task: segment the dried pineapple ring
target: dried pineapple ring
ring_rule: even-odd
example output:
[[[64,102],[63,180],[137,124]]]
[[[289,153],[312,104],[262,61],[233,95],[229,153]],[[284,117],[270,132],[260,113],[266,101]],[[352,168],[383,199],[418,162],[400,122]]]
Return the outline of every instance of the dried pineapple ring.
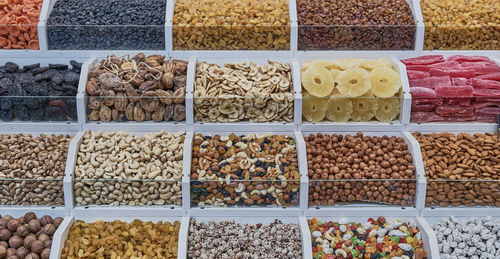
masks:
[[[347,69],[356,67],[360,66],[364,61],[365,63],[365,59],[359,58],[347,58],[343,59],[339,59],[334,61],[334,64],[339,68],[342,70],[346,70]]]
[[[392,69],[387,67],[380,67],[373,69],[370,73],[371,91],[375,96],[385,98],[391,97],[395,95],[399,91],[402,86],[401,79],[398,73]]]
[[[311,67],[302,73],[302,85],[307,92],[312,95],[318,97],[326,97],[331,93],[335,86],[335,82],[330,72],[326,68],[322,67]]]
[[[374,117],[376,112],[378,108],[378,103],[377,101],[370,92],[369,92],[360,97],[352,99],[353,108],[353,112],[351,116],[351,118],[355,121],[369,121]]]
[[[331,61],[321,60],[308,60],[303,63],[301,68],[301,72],[303,72],[309,68],[312,67],[316,67],[320,66],[325,68],[329,70],[337,69],[339,68],[335,63]]]
[[[321,98],[315,97],[307,93],[305,93],[303,97],[302,110],[303,116],[307,121],[312,122],[319,122],[323,120],[326,114],[327,104],[327,98]]]
[[[348,98],[343,98],[335,97],[331,96],[328,101],[327,108],[326,118],[331,121],[338,122],[348,122],[351,117],[351,115],[353,111],[353,106],[352,101]]]
[[[376,119],[382,122],[392,122],[400,113],[400,102],[399,98],[379,98],[378,101],[378,108],[376,113],[375,114]]]
[[[370,90],[370,76],[368,72],[361,68],[352,68],[341,72],[337,77],[335,81],[338,83],[337,88],[342,95],[348,97],[358,97],[366,93]]]
[[[360,65],[361,67],[371,71],[372,70],[379,67],[391,67],[391,65],[389,59],[385,58],[379,58],[375,59],[370,59],[366,61]]]

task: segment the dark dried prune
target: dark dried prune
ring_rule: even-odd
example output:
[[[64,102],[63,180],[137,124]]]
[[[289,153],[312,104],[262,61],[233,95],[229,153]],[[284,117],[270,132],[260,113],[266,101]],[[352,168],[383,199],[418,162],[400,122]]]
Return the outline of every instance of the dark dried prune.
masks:
[[[27,121],[31,119],[31,117],[28,108],[24,105],[17,105],[13,107],[14,112],[14,116],[19,120],[23,121]]]
[[[2,118],[0,118],[4,121],[12,121],[14,116],[13,110],[11,109],[6,111],[5,110],[5,114],[2,114]]]
[[[33,121],[40,121],[44,120],[45,110],[46,109],[37,108],[39,109],[30,109],[31,119]]]
[[[66,101],[65,112],[68,117],[72,120],[77,120],[77,114],[76,101],[71,99],[68,99],[64,101]]]
[[[70,60],[70,64],[72,65],[74,71],[78,72],[78,74],[81,70],[83,63],[78,62],[74,60]]]
[[[49,67],[52,69],[62,70],[66,70],[68,69],[68,65],[64,64],[49,64]]]
[[[63,121],[67,120],[67,118],[64,111],[62,110],[58,107],[47,107],[46,110],[45,118],[46,120],[57,121]]]
[[[80,77],[80,75],[74,72],[67,72],[64,76],[64,82],[72,85],[76,85],[77,87]]]
[[[30,71],[35,75],[41,73],[42,73],[49,70],[51,68],[47,66],[43,66],[45,67],[41,67],[33,69]]]
[[[18,71],[19,67],[18,65],[12,62],[6,62],[4,66],[5,69],[9,72],[13,73]]]
[[[36,63],[36,64],[27,65],[23,66],[24,69],[29,70],[33,69],[38,68],[40,67],[40,63]]]
[[[52,83],[57,84],[58,84],[58,85],[63,83],[64,79],[64,78],[61,74],[57,73],[58,74],[54,74],[51,79],[52,81]]]

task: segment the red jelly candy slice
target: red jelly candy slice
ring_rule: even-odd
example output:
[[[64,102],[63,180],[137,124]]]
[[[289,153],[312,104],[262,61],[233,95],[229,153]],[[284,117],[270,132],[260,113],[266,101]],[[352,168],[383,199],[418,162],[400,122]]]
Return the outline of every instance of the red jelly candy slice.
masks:
[[[484,108],[491,106],[493,106],[500,107],[500,101],[498,102],[475,102],[473,105],[476,110]]]
[[[460,67],[466,68],[469,67],[475,67],[479,66],[488,65],[498,66],[495,62],[490,60],[491,61],[474,62],[462,62],[460,63]]]
[[[419,71],[428,72],[430,68],[430,66],[424,65],[408,65],[410,66],[406,66],[406,70],[410,70]]]
[[[473,106],[465,107],[459,106],[461,105],[449,104],[443,104],[436,107],[436,113],[443,116],[446,115],[450,116],[451,115],[465,114],[472,115],[474,111],[474,110]]]
[[[475,77],[476,79],[480,79],[493,80],[500,81],[500,72],[496,72],[498,73],[494,73],[482,75]]]
[[[489,89],[496,89],[500,90],[500,82],[498,81],[482,79],[473,78],[472,80],[471,78],[471,84],[474,88]]]
[[[447,58],[446,61],[450,61],[465,62],[479,62],[490,61],[490,59],[484,56],[470,56],[458,55],[454,55]]]
[[[426,122],[430,122],[443,121],[444,119],[443,117],[439,115],[434,112],[412,112],[410,118],[411,122],[419,123]]]
[[[421,104],[417,105],[412,105],[411,108],[411,112],[428,112],[435,111],[436,105],[432,104]]]
[[[469,67],[466,69],[472,69],[475,71],[475,75],[477,76],[479,75],[483,75],[487,74],[500,72],[500,67],[491,65],[484,65],[482,66]]]
[[[448,116],[444,117],[444,121],[447,122],[460,122],[469,121],[473,121],[477,118],[476,117],[475,115],[470,115],[466,116],[462,116],[464,117],[456,116]]]
[[[498,119],[497,115],[491,116],[493,115],[476,115],[476,121],[480,122],[491,123],[498,123]]]
[[[436,85],[451,85],[451,81],[449,76],[444,76],[440,77],[431,77],[420,79],[415,79],[409,80],[409,83],[410,87],[416,87],[414,86],[421,87],[425,87],[434,89]]]
[[[470,106],[471,100],[473,98],[445,98],[443,103],[446,104],[451,104],[463,106]]]
[[[486,107],[488,108],[483,108],[476,111],[476,114],[479,115],[495,115],[500,114],[500,107]]]
[[[435,88],[435,93],[436,91],[437,96],[444,97],[453,97],[457,98],[464,97],[472,97],[473,90],[473,86],[448,86],[440,85]]]
[[[424,87],[411,87],[410,90],[412,97],[436,97],[436,93],[433,89]]]
[[[445,62],[437,63],[429,65],[430,68],[446,68],[450,69],[455,68],[459,68],[460,66],[460,64],[458,62],[454,61],[449,61]]]
[[[426,78],[430,77],[430,74],[428,72],[420,71],[409,70],[407,71],[408,79],[417,79]]]
[[[444,60],[444,57],[441,55],[427,55],[425,56],[410,58],[401,60],[401,62],[405,64],[406,65],[427,65],[445,61]]]
[[[429,72],[431,77],[432,76],[449,76],[453,78],[453,77],[470,78],[474,77],[475,73],[476,72],[472,69],[456,69],[436,68],[431,68]]]
[[[500,90],[494,89],[474,89],[473,92],[474,96],[478,96],[493,97],[500,97]]]
[[[412,97],[412,105],[430,104],[439,105],[443,104],[443,98],[428,98],[416,97]]]
[[[452,83],[452,85],[457,86],[470,85],[469,80],[470,79],[464,78],[460,78],[456,77],[458,78],[453,78],[451,79]]]

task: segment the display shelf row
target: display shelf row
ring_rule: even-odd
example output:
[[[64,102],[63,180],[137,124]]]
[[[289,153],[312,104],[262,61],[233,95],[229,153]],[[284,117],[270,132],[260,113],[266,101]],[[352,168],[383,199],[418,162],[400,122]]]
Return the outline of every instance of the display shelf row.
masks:
[[[494,28],[499,26],[493,15],[487,15],[491,2],[471,6],[448,4],[436,6],[435,1],[410,0],[397,2],[385,1],[372,5],[367,1],[361,1],[355,8],[331,1],[318,1],[311,3],[301,0],[268,1],[252,5],[244,1],[211,1],[202,3],[188,0],[176,1],[155,1],[148,7],[129,0],[127,15],[117,15],[125,6],[103,2],[94,6],[79,2],[65,2],[54,0],[44,0],[41,8],[37,26],[39,50],[27,51],[38,52],[76,51],[85,57],[100,50],[165,50],[173,54],[185,52],[206,55],[225,56],[232,50],[265,55],[276,52],[288,56],[303,52],[322,50],[348,50],[411,51],[420,53],[424,50],[445,49],[454,50],[499,50],[498,33]],[[10,48],[25,40],[24,36],[19,39],[19,30],[24,31],[26,24],[5,24],[6,29],[2,34],[1,48]],[[452,12],[451,7],[461,10],[450,16],[460,17],[443,16],[438,12]],[[348,15],[354,8],[363,19],[352,20],[352,15]],[[134,16],[146,12],[152,13],[147,19],[139,20]],[[373,9],[391,9],[393,12],[367,12]],[[345,9],[337,14],[323,14],[330,7],[332,12]],[[105,6],[115,8],[106,13],[99,11]],[[21,53],[25,50],[0,50],[4,52]],[[220,12],[229,8],[236,12]],[[258,15],[264,11],[268,15]],[[464,22],[454,22],[455,18]]]
[[[222,211],[232,211],[239,215],[257,211],[265,215],[326,214],[341,211],[357,211],[367,209],[386,211],[398,211],[403,215],[447,215],[449,206],[458,211],[478,210],[498,213],[500,186],[497,177],[487,172],[498,172],[498,165],[480,164],[471,165],[474,176],[463,176],[445,164],[436,170],[432,164],[438,158],[430,156],[429,147],[421,152],[420,144],[410,132],[366,132],[362,133],[343,131],[267,132],[271,135],[248,131],[231,133],[231,129],[217,131],[163,132],[139,132],[128,134],[116,131],[70,133],[73,137],[67,151],[56,150],[60,156],[40,154],[49,161],[32,161],[41,166],[28,166],[35,175],[51,164],[59,165],[54,171],[58,176],[22,176],[23,169],[16,166],[18,162],[7,153],[1,162],[13,169],[2,174],[2,208],[29,208],[33,206],[51,206],[69,215],[93,215],[97,213],[120,215],[141,216],[146,211],[152,216],[168,213],[173,215],[200,214]],[[491,139],[482,142],[485,151],[498,148],[498,137],[492,134]],[[361,149],[380,146],[379,151],[356,159]],[[449,178],[440,175],[442,171],[450,169],[456,177]],[[349,142],[356,151],[350,151],[345,147]],[[24,135],[25,141],[36,142]],[[485,139],[488,135],[481,135],[476,138]],[[379,159],[389,161],[385,166]],[[34,136],[43,133],[32,131]],[[28,155],[33,150],[25,148]],[[358,170],[367,166],[370,170]]]
[[[411,112],[413,103],[425,101],[420,97],[413,97],[409,87],[417,80],[408,80],[406,66],[395,58],[386,58],[379,55],[365,59],[355,58],[340,59],[334,55],[330,58],[319,58],[319,62],[309,58],[273,58],[271,63],[263,58],[189,58],[183,63],[182,56],[173,55],[174,61],[163,60],[164,68],[170,62],[182,64],[184,73],[172,75],[172,79],[168,79],[169,72],[160,71],[161,80],[155,78],[151,86],[137,82],[135,86],[128,83],[121,86],[130,86],[131,92],[109,84],[113,82],[99,75],[105,74],[113,78],[112,64],[109,60],[124,65],[133,64],[132,59],[142,54],[132,53],[128,57],[115,57],[103,52],[103,56],[76,60],[84,64],[76,63],[79,68],[69,68],[65,74],[53,75],[48,72],[61,73],[54,69],[26,77],[26,73],[18,75],[31,80],[39,81],[38,77],[49,76],[49,92],[44,96],[37,96],[36,91],[25,96],[14,93],[0,97],[5,106],[1,115],[3,119],[0,128],[4,130],[20,128],[30,129],[36,125],[36,129],[50,129],[54,127],[75,131],[79,130],[112,129],[118,127],[126,131],[157,130],[216,130],[222,125],[230,125],[234,129],[243,130],[250,126],[257,131],[329,130],[333,128],[340,130],[382,131],[421,130],[445,130],[450,124],[465,130],[477,130],[491,131],[495,130],[495,123],[478,122],[468,123],[446,123],[440,122],[414,123]],[[339,79],[335,80],[333,93],[324,97],[313,97],[307,92],[319,88],[312,83],[310,87],[304,84],[309,76],[303,73],[310,67],[319,70],[312,73],[314,80],[320,80],[321,88],[330,84],[321,62],[340,66],[344,63],[359,62],[364,59],[368,64],[380,62],[380,66],[395,75],[399,91],[387,98],[374,97],[372,93],[374,86],[364,95],[355,99],[334,95],[340,90]],[[258,73],[257,77],[265,75],[267,81],[280,80],[288,88],[263,95],[253,90],[266,87],[255,77],[245,76],[245,68],[234,68],[229,72],[240,77],[238,84],[220,80],[220,75],[210,74],[228,64],[246,64],[257,71],[283,65],[288,66],[274,76]],[[39,61],[41,70],[50,64],[67,64],[68,60],[64,58],[45,58],[34,61],[30,58],[1,58],[0,63],[5,65],[10,60],[21,66],[29,65]],[[363,62],[360,68],[355,68],[358,75],[352,79],[361,80],[359,87],[366,90],[364,84],[371,68],[363,69]],[[127,83],[137,75],[133,71],[123,70],[118,78]],[[147,63],[142,63],[143,77],[156,77],[158,72],[147,68]],[[472,108],[473,97],[454,98],[467,101]],[[151,88],[152,95],[145,95],[142,86]],[[490,97],[488,105],[495,105],[497,97]],[[344,114],[348,114],[347,122],[333,122],[328,119],[345,121]],[[249,84],[248,90],[240,85],[244,81]],[[379,122],[388,115],[391,122]],[[455,108],[456,104],[451,103],[443,108]],[[4,90],[15,87],[5,84]],[[78,76],[80,72],[78,81],[70,78]],[[136,98],[129,97],[135,91]],[[238,107],[245,107],[240,113]],[[264,114],[268,110],[270,118]],[[223,74],[223,78],[232,76]],[[337,74],[342,71],[334,69]],[[467,107],[459,108],[465,111]],[[351,120],[366,120],[361,122]]]

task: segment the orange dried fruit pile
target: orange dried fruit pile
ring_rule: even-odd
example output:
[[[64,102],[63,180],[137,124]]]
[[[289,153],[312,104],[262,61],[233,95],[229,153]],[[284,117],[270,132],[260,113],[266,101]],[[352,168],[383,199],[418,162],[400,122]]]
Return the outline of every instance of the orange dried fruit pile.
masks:
[[[39,49],[38,34],[38,28],[37,28],[43,0],[0,0],[0,49]]]

